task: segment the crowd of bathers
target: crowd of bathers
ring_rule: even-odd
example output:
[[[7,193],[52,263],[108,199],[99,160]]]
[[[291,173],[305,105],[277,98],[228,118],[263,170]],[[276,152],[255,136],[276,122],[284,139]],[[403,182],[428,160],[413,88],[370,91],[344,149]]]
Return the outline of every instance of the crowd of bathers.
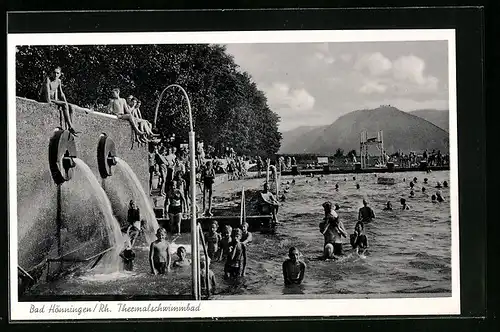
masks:
[[[212,293],[216,290],[217,285],[216,278],[213,272],[210,268],[210,264],[224,263],[224,273],[223,278],[229,280],[234,280],[245,275],[247,260],[247,246],[252,240],[252,233],[247,230],[249,226],[247,222],[243,222],[240,227],[234,229],[229,225],[221,225],[215,220],[213,220],[208,231],[204,235],[204,239],[208,257],[208,265],[203,255],[200,256],[200,275],[203,289],[208,284],[208,291]],[[148,255],[151,274],[160,275],[169,273],[172,268],[186,268],[191,266],[191,260],[187,258],[187,249],[183,246],[178,246],[176,252],[177,258],[172,261],[171,252],[171,246],[173,242],[167,241],[167,231],[164,227],[159,227],[156,232],[157,239],[150,244],[149,257]],[[136,257],[135,253],[132,248],[135,241],[144,228],[143,226],[135,225],[130,225],[126,233],[126,245],[124,250],[120,254],[124,264],[124,269],[128,271],[134,271],[134,261]],[[136,208],[132,204],[131,208]],[[208,282],[206,278],[208,273]]]
[[[368,239],[364,231],[366,225],[369,225],[375,218],[375,214],[373,210],[369,205],[367,199],[362,199],[363,206],[359,209],[356,223],[353,232],[349,235],[339,216],[339,212],[340,208],[339,204],[333,204],[329,201],[323,203],[324,217],[319,226],[319,230],[324,238],[323,253],[322,258],[326,260],[337,259],[344,254],[343,243],[344,245],[344,238],[349,238],[349,243],[354,251],[358,255],[363,255],[367,253],[368,245]],[[299,259],[299,250],[293,246],[289,251],[289,258],[283,264],[283,275],[285,284],[300,284],[304,277],[306,266],[304,262]],[[440,189],[448,187],[448,181],[438,182],[435,184],[436,193],[431,195],[431,202],[434,204],[445,202]],[[415,176],[409,183],[410,190],[409,195],[410,198],[415,198],[416,185],[419,179]],[[429,197],[426,187],[430,186],[428,178],[424,178],[422,185],[420,190],[425,197]],[[401,210],[409,210],[411,206],[407,203],[406,198],[400,198]],[[296,183],[295,178],[291,181],[287,181],[285,191]],[[393,210],[392,204],[389,200],[383,210],[388,211]],[[322,181],[323,175],[317,176],[318,181]],[[340,191],[338,182],[335,186],[335,190]],[[355,187],[359,190],[361,187],[358,182]],[[308,176],[314,178],[314,173]],[[306,179],[305,183],[309,183],[309,179]],[[356,176],[352,179],[356,182]],[[406,178],[403,178],[403,182],[406,182]],[[347,181],[346,177],[343,181]]]

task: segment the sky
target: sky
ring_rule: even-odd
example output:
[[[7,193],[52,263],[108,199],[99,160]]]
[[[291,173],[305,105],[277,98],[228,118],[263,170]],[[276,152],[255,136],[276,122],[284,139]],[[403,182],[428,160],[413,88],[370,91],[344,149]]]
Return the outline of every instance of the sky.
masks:
[[[396,42],[361,42],[266,44],[226,44],[227,52],[233,56],[240,69],[249,73],[260,89],[265,92],[270,108],[282,118],[278,129],[283,132],[302,126],[328,125],[342,115],[356,110],[376,107],[389,104],[405,111],[421,109],[448,110],[448,54],[447,41],[398,41]]]

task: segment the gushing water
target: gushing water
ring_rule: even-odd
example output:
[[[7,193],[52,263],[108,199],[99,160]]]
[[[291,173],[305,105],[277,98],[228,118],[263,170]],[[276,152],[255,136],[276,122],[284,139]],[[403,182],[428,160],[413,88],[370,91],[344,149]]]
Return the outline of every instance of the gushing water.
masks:
[[[117,157],[116,158],[117,163],[116,167],[121,170],[127,179],[129,183],[132,187],[133,192],[137,195],[138,199],[137,203],[141,210],[146,221],[147,221],[144,232],[146,238],[149,243],[153,242],[156,238],[155,234],[159,226],[157,220],[150,202],[149,198],[141,185],[139,180],[136,175],[133,171],[131,167],[123,160]]]
[[[119,254],[124,246],[124,239],[118,222],[114,216],[109,199],[88,165],[84,163],[81,159],[75,158],[76,170],[82,174],[85,179],[89,182],[93,195],[98,206],[103,215],[108,237],[109,244],[114,249],[105,254],[99,265],[94,269],[102,273],[115,272],[122,269],[122,263]]]

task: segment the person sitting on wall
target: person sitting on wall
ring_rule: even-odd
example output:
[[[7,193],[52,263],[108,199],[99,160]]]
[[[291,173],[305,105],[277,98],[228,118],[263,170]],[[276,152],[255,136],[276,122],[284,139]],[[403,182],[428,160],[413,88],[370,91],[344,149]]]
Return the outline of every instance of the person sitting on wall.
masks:
[[[47,75],[41,87],[40,92],[39,101],[56,105],[62,110],[63,116],[69,132],[75,136],[79,134],[74,128],[72,121],[72,117],[73,109],[77,106],[68,104],[66,97],[62,89],[62,83],[60,78],[62,74],[61,67],[58,66],[53,69],[49,75]],[[81,108],[87,113],[91,110]]]
[[[148,138],[145,132],[140,130],[134,116],[133,116],[130,108],[127,103],[125,99],[120,97],[120,88],[113,88],[111,94],[111,98],[108,107],[109,113],[116,115],[120,119],[127,120],[131,125],[136,135],[138,135],[138,140],[144,143],[148,142]]]
[[[152,137],[157,137],[161,135],[153,133],[152,128],[152,124],[147,120],[142,118],[142,115],[140,109],[142,102],[136,98],[132,96],[129,96],[127,100],[128,105],[131,109],[131,113],[134,117],[138,124],[139,129],[144,132],[145,132],[147,136]]]

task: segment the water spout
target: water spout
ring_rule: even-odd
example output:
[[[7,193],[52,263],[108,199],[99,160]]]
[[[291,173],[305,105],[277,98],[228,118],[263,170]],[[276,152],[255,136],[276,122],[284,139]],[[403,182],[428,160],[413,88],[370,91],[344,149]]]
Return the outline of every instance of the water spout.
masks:
[[[118,157],[115,157],[117,163],[116,168],[123,173],[126,179],[127,184],[131,186],[131,190],[134,198],[141,211],[141,218],[146,221],[145,226],[144,232],[146,239],[149,243],[153,242],[156,238],[156,231],[159,227],[153,208],[148,195],[145,192],[137,176],[129,165],[125,161]]]

